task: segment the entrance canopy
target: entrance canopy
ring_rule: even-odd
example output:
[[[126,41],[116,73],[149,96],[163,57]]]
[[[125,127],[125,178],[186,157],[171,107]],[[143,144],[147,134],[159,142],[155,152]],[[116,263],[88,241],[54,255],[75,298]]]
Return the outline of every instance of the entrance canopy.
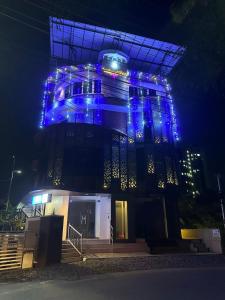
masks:
[[[130,69],[135,69],[153,74],[168,75],[177,63],[185,51],[184,47],[169,43],[137,35],[119,31],[97,26],[76,22],[54,17],[50,17],[51,57],[70,62],[72,64],[97,63],[99,52],[103,50],[112,49],[121,51],[129,57],[129,65]]]

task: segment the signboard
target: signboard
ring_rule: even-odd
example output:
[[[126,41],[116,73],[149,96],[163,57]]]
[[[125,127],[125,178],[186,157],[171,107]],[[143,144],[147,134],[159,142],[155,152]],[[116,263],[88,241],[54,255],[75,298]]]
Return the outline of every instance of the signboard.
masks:
[[[213,238],[220,238],[220,230],[218,229],[214,229],[212,230]]]
[[[49,194],[45,193],[46,194],[42,194],[34,195],[32,198],[32,205],[36,205],[45,204],[51,201],[51,196],[53,195]]]

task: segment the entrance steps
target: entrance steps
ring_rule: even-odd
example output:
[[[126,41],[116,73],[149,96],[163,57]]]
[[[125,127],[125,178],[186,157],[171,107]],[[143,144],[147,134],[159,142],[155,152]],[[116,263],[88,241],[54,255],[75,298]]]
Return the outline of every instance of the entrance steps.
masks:
[[[79,254],[72,246],[68,241],[62,241],[62,246],[61,259],[61,263],[71,263],[76,262],[81,260],[81,256]]]
[[[22,264],[23,255],[23,251],[24,235],[22,234],[0,233],[0,271],[15,269],[21,268]]]
[[[105,239],[91,238],[93,239],[89,238],[85,238],[84,240],[83,238],[83,244],[85,248],[85,246],[94,245],[109,245],[109,239]]]
[[[83,257],[92,258],[98,258],[105,255],[96,255],[99,254],[106,254],[106,258],[110,254],[115,254],[117,258],[121,253],[121,257],[125,257],[125,254],[141,256],[142,255],[144,256],[149,254],[149,249],[145,241],[138,241],[135,243],[119,243],[109,244],[109,240],[89,239],[83,239]],[[80,255],[76,251],[68,241],[63,241],[62,246],[62,256],[61,263],[71,263],[76,262],[82,259]]]
[[[113,245],[111,244],[90,244],[84,245],[84,253],[86,254],[105,253],[138,253],[142,252],[145,253],[149,253],[149,248],[148,250],[147,244],[143,243],[114,243]]]
[[[153,242],[149,242],[150,250],[151,254],[173,254],[192,253],[208,253],[209,249],[207,248],[202,240],[163,240],[161,241]]]
[[[205,242],[204,244],[203,240],[199,239],[194,239],[196,240],[188,240],[190,244],[190,248],[192,252],[201,253],[206,253],[210,251],[210,249],[206,247]]]

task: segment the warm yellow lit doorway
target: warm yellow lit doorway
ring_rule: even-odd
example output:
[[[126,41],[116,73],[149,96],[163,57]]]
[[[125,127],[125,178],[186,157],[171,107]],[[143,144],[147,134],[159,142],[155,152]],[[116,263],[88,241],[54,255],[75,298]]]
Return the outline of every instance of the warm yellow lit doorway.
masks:
[[[127,201],[116,201],[115,206],[116,204],[116,239],[119,240],[128,239],[128,214]]]

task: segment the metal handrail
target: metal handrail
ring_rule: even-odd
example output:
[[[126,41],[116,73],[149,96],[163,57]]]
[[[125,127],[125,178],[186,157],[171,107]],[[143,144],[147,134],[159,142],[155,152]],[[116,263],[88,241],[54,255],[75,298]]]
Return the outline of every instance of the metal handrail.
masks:
[[[79,254],[80,255],[82,255],[83,249],[83,240],[82,233],[81,233],[77,230],[70,224],[68,226],[68,241],[72,246]]]
[[[110,242],[113,246],[113,235],[114,229],[112,225],[110,225]]]
[[[69,223],[69,227],[74,231],[81,237],[82,237],[82,234],[77,230],[70,224]]]
[[[35,206],[33,213],[34,211],[34,216],[39,216],[39,217],[43,216],[42,211],[41,213],[41,209],[39,209],[36,207]]]
[[[32,206],[33,207],[27,206],[23,206],[21,209],[21,210],[27,218],[32,217],[38,217],[36,216],[40,217],[43,216],[43,213],[42,213],[40,208],[37,208],[35,205],[34,207]],[[29,209],[30,211],[30,215],[28,215],[25,211],[25,209]]]
[[[24,206],[19,209],[21,213],[25,216],[26,219],[30,217],[29,216],[24,210],[25,207],[26,209],[26,206]]]

